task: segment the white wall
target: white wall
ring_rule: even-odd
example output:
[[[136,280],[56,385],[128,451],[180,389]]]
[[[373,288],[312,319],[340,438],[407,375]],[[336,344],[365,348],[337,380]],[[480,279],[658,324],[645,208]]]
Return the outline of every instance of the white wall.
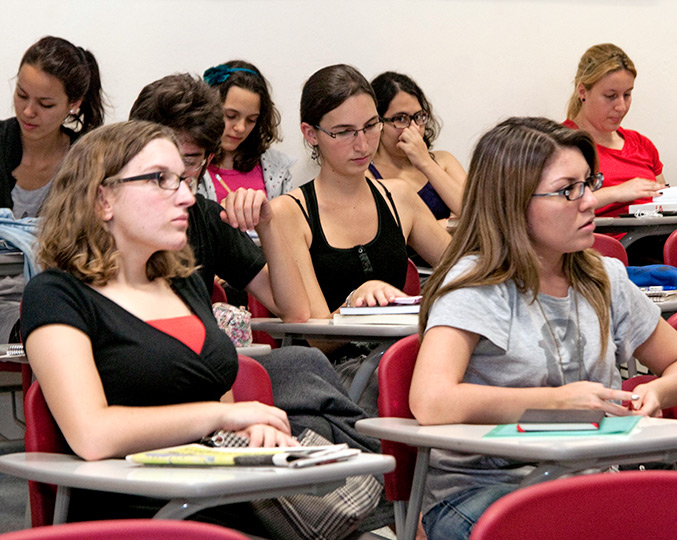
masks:
[[[135,97],[145,84],[172,72],[187,71],[201,74],[206,68],[232,58],[244,58],[256,64],[273,85],[274,98],[282,114],[284,139],[280,149],[301,158],[295,170],[295,183],[307,181],[312,175],[298,126],[298,105],[302,84],[317,68],[337,62],[352,63],[369,78],[389,68],[408,73],[424,88],[445,126],[435,147],[453,152],[466,167],[478,135],[501,119],[510,115],[544,115],[563,120],[578,59],[589,45],[611,41],[622,47],[635,62],[639,72],[634,94],[634,104],[623,126],[641,131],[655,141],[664,163],[666,179],[677,185],[677,148],[672,147],[669,131],[677,123],[670,93],[677,85],[675,23],[677,19],[677,2],[670,0],[173,0],[3,0],[0,6],[0,80],[0,117],[12,116],[11,95],[19,59],[27,47],[41,36],[53,33],[92,50],[100,62],[104,85],[112,106],[107,121],[124,120]]]

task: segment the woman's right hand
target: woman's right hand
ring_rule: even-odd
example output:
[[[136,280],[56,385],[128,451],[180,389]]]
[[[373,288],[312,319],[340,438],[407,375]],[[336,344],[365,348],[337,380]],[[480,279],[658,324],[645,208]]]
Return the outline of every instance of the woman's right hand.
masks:
[[[630,202],[642,198],[652,198],[660,193],[658,193],[664,186],[653,180],[637,177],[606,189],[613,190],[615,202]]]
[[[350,307],[377,306],[385,306],[394,301],[398,297],[408,296],[404,292],[385,282],[378,280],[371,280],[364,283],[352,293],[349,303]]]
[[[585,381],[579,381],[561,386],[553,389],[557,394],[557,402],[558,408],[581,409],[600,409],[617,416],[624,416],[632,413],[620,404],[613,403],[611,399],[619,402],[632,400],[632,392],[611,389],[606,387],[600,383]]]
[[[224,409],[225,413],[222,422],[222,429],[234,431],[239,431],[246,430],[255,424],[264,424],[270,426],[287,435],[291,436],[291,428],[286,413],[282,410],[276,407],[266,405],[258,402],[250,401],[224,404]]]

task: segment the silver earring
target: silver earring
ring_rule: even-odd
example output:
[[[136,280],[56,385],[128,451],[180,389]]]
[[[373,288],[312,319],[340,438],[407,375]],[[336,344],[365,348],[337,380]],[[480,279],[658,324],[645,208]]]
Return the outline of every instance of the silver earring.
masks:
[[[315,144],[312,148],[311,155],[311,159],[315,161],[317,161],[317,160],[319,156],[318,146],[316,145]]]

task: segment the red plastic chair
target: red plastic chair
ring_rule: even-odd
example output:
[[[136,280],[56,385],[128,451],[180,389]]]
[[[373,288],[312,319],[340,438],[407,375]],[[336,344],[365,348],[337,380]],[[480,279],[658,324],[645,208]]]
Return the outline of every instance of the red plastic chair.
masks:
[[[211,524],[189,521],[139,519],[137,520],[109,520],[90,522],[83,522],[41,527],[13,532],[0,535],[0,540],[140,540],[248,540],[246,536],[231,529]]]
[[[224,289],[220,283],[215,279],[211,296],[211,302],[212,304],[220,302],[227,303],[227,295]]]
[[[25,448],[27,452],[72,453],[50,411],[37,381],[32,384],[27,393],[24,406],[26,421]],[[272,383],[264,367],[253,359],[240,354],[238,374],[232,388],[235,401],[257,401],[269,405],[273,405]],[[32,526],[36,527],[53,524],[56,498],[56,486],[52,485],[29,481],[29,496]]]
[[[663,253],[664,262],[666,265],[677,266],[677,230],[671,233],[666,240],[664,244]]]
[[[417,267],[414,262],[410,259],[408,259],[407,273],[403,290],[407,295],[414,296],[419,295],[421,291],[421,285],[420,278]]]
[[[594,233],[594,243],[592,247],[594,249],[604,256],[613,257],[619,259],[626,266],[628,266],[628,258],[626,250],[620,242],[613,237],[603,234]]]
[[[265,318],[274,316],[270,312],[257,298],[250,294],[248,294],[248,309],[252,315],[253,318]],[[252,330],[252,341],[255,343],[269,344],[273,349],[278,348],[281,346],[280,340],[273,339],[268,333],[260,331]]]
[[[382,452],[393,456],[396,461],[396,470],[385,475],[385,491],[386,499],[394,502],[397,538],[414,539],[418,521],[429,460],[429,448],[418,449],[398,442],[382,440]],[[379,366],[379,389],[378,408],[380,417],[414,418],[409,406],[409,391],[414,368],[420,345],[418,335],[411,335],[398,341],[385,351]]]
[[[499,499],[486,510],[473,529],[470,540],[522,540],[532,538],[542,540],[580,539],[635,539],[670,540],[675,538],[677,519],[674,502],[677,498],[677,471],[633,471],[629,472],[582,475],[538,484],[520,489]]]

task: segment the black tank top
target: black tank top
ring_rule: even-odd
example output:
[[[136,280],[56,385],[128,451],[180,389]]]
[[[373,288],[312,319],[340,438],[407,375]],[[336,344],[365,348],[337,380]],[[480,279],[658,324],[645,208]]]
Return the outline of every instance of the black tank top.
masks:
[[[402,230],[399,216],[390,192],[379,182],[385,191],[395,213],[394,217],[385,200],[371,180],[367,180],[377,207],[378,221],[378,229],[376,235],[369,243],[348,248],[334,248],[328,244],[320,223],[314,180],[301,186],[308,211],[304,209],[299,200],[290,195],[300,207],[310,227],[312,235],[312,242],[309,250],[317,280],[329,307],[332,312],[342,305],[348,294],[368,280],[382,280],[402,290],[405,282],[407,269],[407,254],[406,243]]]

